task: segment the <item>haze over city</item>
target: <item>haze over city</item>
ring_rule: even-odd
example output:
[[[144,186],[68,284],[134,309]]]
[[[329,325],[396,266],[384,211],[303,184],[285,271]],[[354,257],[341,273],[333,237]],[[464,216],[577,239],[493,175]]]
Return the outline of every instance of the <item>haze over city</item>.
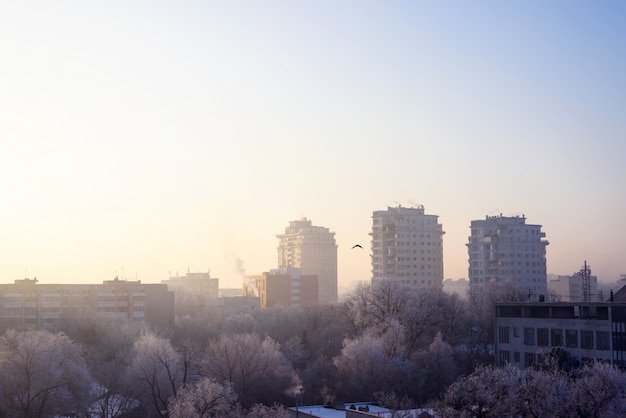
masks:
[[[526,2],[251,2],[9,2],[3,3],[0,15],[0,189],[5,202],[0,209],[0,283],[35,276],[43,283],[98,283],[116,276],[153,283],[187,271],[210,271],[223,287],[240,287],[242,270],[255,275],[276,267],[277,237],[291,221],[305,217],[337,234],[339,291],[371,278],[370,237],[372,212],[392,206],[423,206],[443,224],[444,278],[467,278],[469,222],[490,215],[524,215],[528,223],[542,225],[547,237],[547,273],[572,274],[586,259],[600,282],[615,282],[626,269],[626,197],[623,192],[626,121],[625,3],[614,1],[595,3],[578,1]]]

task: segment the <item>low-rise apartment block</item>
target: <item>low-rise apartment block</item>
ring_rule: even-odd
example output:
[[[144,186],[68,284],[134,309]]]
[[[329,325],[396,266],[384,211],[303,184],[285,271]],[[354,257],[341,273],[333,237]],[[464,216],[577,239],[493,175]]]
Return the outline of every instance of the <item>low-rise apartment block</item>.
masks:
[[[541,355],[550,351],[552,347],[562,347],[574,357],[582,361],[592,359],[609,362],[620,367],[626,367],[626,302],[571,303],[567,302],[538,302],[534,303],[497,303],[495,313],[496,361],[499,366],[509,363],[525,368],[541,360]]]
[[[285,307],[318,304],[318,277],[314,275],[308,275],[302,274],[302,270],[298,268],[288,268],[286,269],[275,269],[257,276],[250,276],[248,282],[244,284],[244,292],[246,296],[256,296],[260,298],[261,308],[267,308],[283,306]]]
[[[97,284],[41,284],[35,279],[15,280],[14,284],[0,284],[0,327],[47,327],[52,328],[62,326],[64,321],[77,320],[135,320],[144,321],[154,327],[165,329],[173,324],[174,314],[174,293],[167,290],[167,286],[163,284],[143,284],[139,281],[129,281],[116,279]]]

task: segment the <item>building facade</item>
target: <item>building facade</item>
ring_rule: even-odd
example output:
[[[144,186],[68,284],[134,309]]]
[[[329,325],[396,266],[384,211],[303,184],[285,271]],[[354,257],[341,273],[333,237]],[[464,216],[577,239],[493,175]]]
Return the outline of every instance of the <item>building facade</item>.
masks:
[[[117,279],[105,281],[101,285],[95,284],[39,284],[36,279],[15,280],[14,284],[0,284],[0,324],[4,327],[39,327],[60,328],[66,321],[79,320],[133,320],[144,321],[155,328],[166,329],[174,323],[174,294],[168,291],[166,285],[156,284],[143,284],[139,281],[121,280]]]
[[[285,269],[275,269],[257,276],[250,276],[249,281],[244,284],[244,292],[245,296],[256,296],[260,298],[261,308],[282,307],[294,307],[318,303],[318,277],[314,275],[307,275],[303,274],[301,269],[297,268],[289,268]]]
[[[581,361],[593,359],[609,362],[622,368],[626,367],[626,302],[608,302],[596,303],[540,302],[538,303],[497,303],[495,312],[496,360],[499,366],[511,363],[524,368],[541,361],[541,355],[548,352],[554,347],[562,347],[575,358]]]
[[[303,275],[312,275],[317,276],[319,283],[319,290],[318,295],[319,303],[333,303],[338,301],[337,267],[337,247],[335,239],[335,233],[324,227],[314,226],[310,220],[304,219],[290,222],[284,233],[276,236],[279,240],[278,251],[278,269],[286,269],[292,267],[301,269]]]
[[[383,280],[392,280],[418,287],[442,286],[443,278],[443,234],[442,225],[438,223],[438,216],[425,214],[424,207],[407,208],[399,206],[373,212],[373,222],[371,235],[372,257],[372,283]]]
[[[167,285],[169,289],[175,292],[176,296],[194,296],[202,298],[206,300],[213,299],[217,299],[219,296],[219,279],[210,277],[210,271],[208,272],[189,272],[184,276],[177,276],[171,277],[167,280],[162,280],[162,283]]]
[[[487,216],[485,220],[477,220],[471,221],[471,234],[467,245],[469,256],[469,274],[470,286],[484,288],[491,282],[496,283],[503,283],[508,282],[517,287],[528,291],[532,298],[536,299],[541,295],[547,295],[547,282],[546,249],[548,241],[543,239],[546,235],[541,230],[541,225],[526,224],[526,218],[522,216],[507,217],[500,216]]]
[[[559,275],[553,278],[548,281],[548,287],[551,297],[558,301],[569,302],[601,302],[604,298],[603,293],[599,291],[598,286],[597,276],[591,275],[591,269],[586,263],[581,270],[569,276],[563,275]]]

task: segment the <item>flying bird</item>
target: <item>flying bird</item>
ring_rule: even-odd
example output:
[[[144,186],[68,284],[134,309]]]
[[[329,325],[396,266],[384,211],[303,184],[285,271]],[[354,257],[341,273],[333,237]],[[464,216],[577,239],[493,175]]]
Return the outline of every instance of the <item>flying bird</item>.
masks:
[[[358,244],[357,244],[353,246],[352,249],[357,248],[362,248],[362,246]]]

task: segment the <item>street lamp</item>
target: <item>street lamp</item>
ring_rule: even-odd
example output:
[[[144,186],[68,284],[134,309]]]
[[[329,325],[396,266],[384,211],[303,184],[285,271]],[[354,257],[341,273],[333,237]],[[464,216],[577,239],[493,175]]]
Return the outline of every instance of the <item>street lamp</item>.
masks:
[[[300,417],[299,416],[299,406],[302,406],[302,400],[303,388],[302,386],[298,386],[295,393],[296,401],[296,418]]]

